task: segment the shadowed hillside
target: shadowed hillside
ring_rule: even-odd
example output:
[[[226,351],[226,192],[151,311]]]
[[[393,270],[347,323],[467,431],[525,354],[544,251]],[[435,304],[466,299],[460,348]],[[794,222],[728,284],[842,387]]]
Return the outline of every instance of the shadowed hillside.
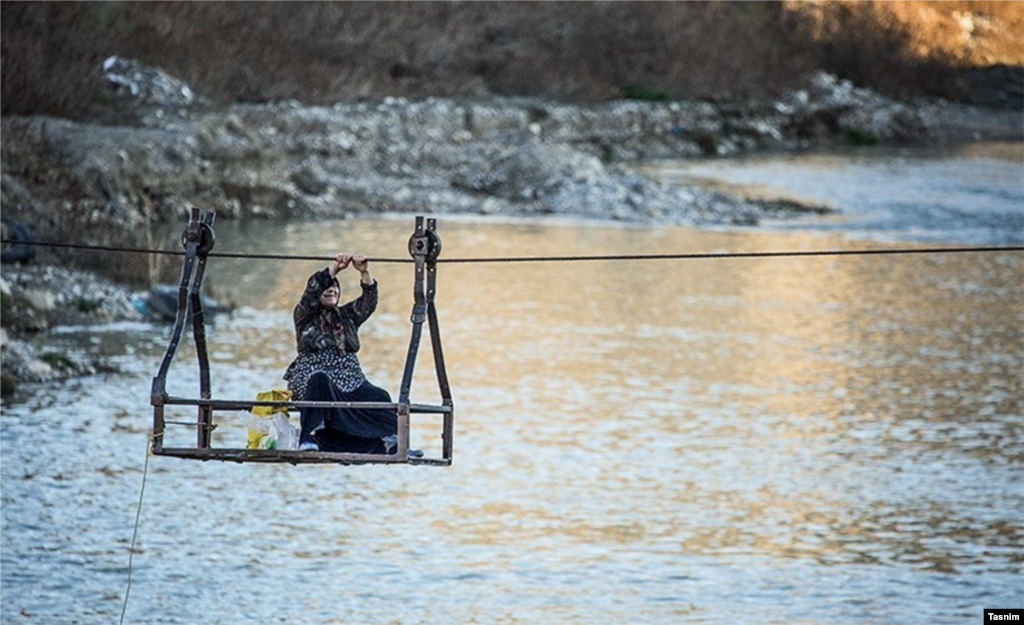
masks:
[[[1024,2],[601,2],[362,2],[4,2],[2,6],[2,109],[4,114],[45,114],[84,119],[106,104],[88,79],[106,57],[116,54],[165,68],[216,102],[290,100],[323,103],[387,96],[426,97],[538,96],[577,102],[618,98],[730,100],[777,94],[818,68],[897,97],[935,95],[983,104],[1011,105],[1019,101],[1019,69],[1024,57]]]

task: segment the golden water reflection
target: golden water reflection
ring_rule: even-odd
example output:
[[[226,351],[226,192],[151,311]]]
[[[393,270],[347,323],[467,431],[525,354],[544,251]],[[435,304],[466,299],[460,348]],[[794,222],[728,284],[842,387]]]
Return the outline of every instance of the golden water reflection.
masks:
[[[455,491],[431,524],[456,544],[516,545],[528,550],[596,549],[598,556],[624,549],[669,554],[806,558],[823,563],[878,563],[934,570],[1021,570],[1024,532],[1012,513],[1021,506],[1022,366],[1024,359],[1024,262],[1013,253],[972,255],[440,265],[438,300],[446,357],[458,409]],[[470,257],[840,249],[852,244],[836,236],[703,231],[555,223],[547,225],[441,218],[443,258]],[[412,219],[403,217],[269,227],[265,224],[231,224],[217,232],[222,250],[331,255],[340,248],[380,257],[404,257]],[[365,329],[363,362],[372,378],[396,391],[407,343],[411,290],[411,265],[377,264],[372,267],[382,285],[380,313]],[[208,278],[216,291],[242,306],[287,322],[287,312],[316,263],[217,260]],[[257,328],[237,333],[222,363],[259,363],[267,380],[281,372],[292,354],[290,328]],[[429,349],[422,352],[413,392],[435,393]]]

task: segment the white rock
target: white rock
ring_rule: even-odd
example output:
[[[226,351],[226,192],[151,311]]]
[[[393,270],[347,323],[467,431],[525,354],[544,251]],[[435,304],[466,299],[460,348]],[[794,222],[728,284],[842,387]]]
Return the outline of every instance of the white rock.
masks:
[[[41,380],[48,378],[53,374],[53,368],[47,363],[41,360],[32,360],[26,364],[26,372],[30,378]]]
[[[23,296],[32,307],[36,310],[46,312],[54,309],[56,305],[56,298],[52,291],[36,289],[28,289],[24,291]]]

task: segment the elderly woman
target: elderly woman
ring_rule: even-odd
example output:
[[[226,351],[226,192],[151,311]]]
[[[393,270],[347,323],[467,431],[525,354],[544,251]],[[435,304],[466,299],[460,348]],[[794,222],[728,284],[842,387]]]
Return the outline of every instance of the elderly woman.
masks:
[[[378,288],[364,255],[339,253],[328,267],[312,275],[294,312],[294,317],[298,354],[284,375],[294,399],[331,402],[392,402],[389,393],[366,380],[356,354],[360,348],[358,329],[375,311],[378,299]],[[397,443],[397,416],[394,410],[382,408],[303,408],[301,412],[300,450],[361,453],[392,453]],[[358,298],[339,307],[340,284],[336,275],[350,265],[359,271],[361,292]]]

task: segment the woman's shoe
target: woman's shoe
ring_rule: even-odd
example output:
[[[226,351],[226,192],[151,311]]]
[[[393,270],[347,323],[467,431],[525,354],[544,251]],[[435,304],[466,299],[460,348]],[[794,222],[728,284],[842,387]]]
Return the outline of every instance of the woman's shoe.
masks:
[[[299,451],[319,451],[319,446],[314,442],[309,441],[299,444]]]

